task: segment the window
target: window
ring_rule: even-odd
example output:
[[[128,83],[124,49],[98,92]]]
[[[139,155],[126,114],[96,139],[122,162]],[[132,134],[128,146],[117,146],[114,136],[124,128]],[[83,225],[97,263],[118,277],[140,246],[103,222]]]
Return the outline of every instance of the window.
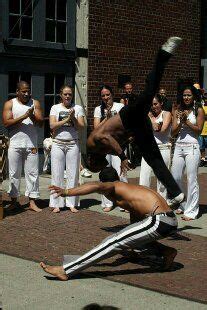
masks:
[[[46,0],[46,41],[57,43],[65,43],[67,42],[66,35],[67,22],[66,13],[66,0]]]
[[[31,0],[9,0],[9,37],[12,38],[31,40],[32,40],[32,31],[33,11],[32,13],[33,1]]]
[[[44,133],[45,131],[45,137],[49,137],[50,136],[49,117],[50,110],[52,106],[53,105],[58,103],[59,101],[59,94],[61,86],[65,84],[65,75],[63,74],[45,74],[45,90],[44,88],[45,98],[44,102],[45,106],[44,110],[45,112],[45,128]]]
[[[8,82],[8,99],[12,99],[12,98],[16,97],[16,87],[18,82],[22,80],[22,81],[26,81],[30,86],[31,84],[31,73],[25,72],[9,72],[8,77],[9,77]]]

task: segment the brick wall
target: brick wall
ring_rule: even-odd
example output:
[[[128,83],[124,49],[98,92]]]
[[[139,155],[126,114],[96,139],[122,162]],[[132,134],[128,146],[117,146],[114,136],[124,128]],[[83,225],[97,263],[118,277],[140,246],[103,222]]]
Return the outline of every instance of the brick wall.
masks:
[[[147,73],[151,67],[156,52],[160,45],[170,36],[180,36],[184,39],[184,43],[174,58],[170,61],[163,79],[161,86],[166,87],[171,100],[176,100],[177,80],[180,78],[192,78],[197,81],[199,77],[200,61],[200,0],[133,0],[129,1],[117,0],[89,0],[89,58],[88,81],[88,113],[89,123],[91,124],[94,107],[101,103],[98,94],[98,88],[101,83],[108,83],[114,88],[115,96],[119,98],[121,91],[118,87],[118,74],[125,74],[130,75],[135,85],[135,90],[143,89],[144,81]]]

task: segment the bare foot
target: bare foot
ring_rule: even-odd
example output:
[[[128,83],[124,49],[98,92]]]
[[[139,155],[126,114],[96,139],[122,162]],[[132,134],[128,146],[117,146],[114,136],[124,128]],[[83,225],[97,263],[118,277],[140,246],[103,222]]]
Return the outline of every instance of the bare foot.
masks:
[[[73,213],[77,213],[79,210],[74,207],[70,207],[70,211]]]
[[[183,214],[183,211],[180,209],[178,209],[174,212],[178,215]]]
[[[114,207],[106,207],[102,209],[104,210],[102,211],[106,212],[110,212],[113,208]]]
[[[43,210],[41,209],[39,207],[38,208],[34,201],[30,201],[29,206],[29,210],[37,212],[41,212]]]
[[[65,272],[62,266],[53,266],[47,265],[43,262],[40,262],[40,265],[44,271],[54,276],[63,281],[67,281],[68,279],[68,277]]]
[[[177,254],[177,250],[173,248],[169,247],[163,252],[163,263],[162,270],[165,271],[169,271],[173,264],[173,262]]]
[[[54,213],[59,213],[60,212],[60,208],[56,207],[58,208],[55,208],[51,211]]]
[[[188,217],[184,215],[185,216],[180,217],[183,219],[181,220],[188,221],[195,220],[192,218]]]

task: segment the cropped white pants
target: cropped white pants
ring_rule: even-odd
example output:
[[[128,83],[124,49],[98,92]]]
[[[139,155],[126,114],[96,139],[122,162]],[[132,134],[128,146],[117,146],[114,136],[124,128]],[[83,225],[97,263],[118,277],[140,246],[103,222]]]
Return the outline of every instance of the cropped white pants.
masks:
[[[20,194],[20,187],[21,179],[22,167],[24,167],[25,181],[26,185],[25,192],[25,196],[27,196],[34,199],[39,197],[39,183],[38,158],[38,154],[37,149],[33,148],[21,148],[9,147],[8,152],[9,176],[10,183],[8,192],[11,198],[17,198]]]
[[[121,163],[121,161],[119,157],[117,156],[108,154],[107,156],[106,154],[106,158],[108,162],[108,167],[113,167],[117,172],[120,178],[120,181],[128,183],[127,176],[122,174],[123,175],[120,175],[121,167],[120,169]],[[111,207],[113,206],[113,202],[108,199],[103,195],[101,195],[101,204],[102,208]]]
[[[139,184],[140,185],[141,185],[149,187],[151,186],[151,179],[152,169],[142,157],[141,164],[140,175]],[[169,144],[162,144],[158,145],[160,152],[167,167],[169,167],[170,163],[171,145]],[[157,180],[157,191],[162,197],[166,199],[167,197],[167,190],[159,180]]]
[[[185,216],[195,219],[198,214],[199,210],[199,192],[198,175],[198,171],[200,160],[200,153],[199,144],[185,144],[187,145],[177,143],[175,146],[171,172],[183,192],[184,192],[183,183],[184,172],[184,168],[186,167],[187,181],[187,200],[182,203],[179,208],[183,211]]]
[[[51,174],[52,178],[51,180],[51,184],[57,186],[64,188],[65,187],[64,180],[64,171],[66,166],[66,188],[72,188],[78,186],[79,179],[79,175],[80,155],[79,142],[75,140],[65,143],[59,143],[53,141],[52,145],[51,154]],[[64,197],[58,197],[57,199],[55,194],[50,195],[50,207],[57,208],[64,208]],[[66,197],[66,207],[71,208],[79,205],[79,197],[72,196],[70,197]]]

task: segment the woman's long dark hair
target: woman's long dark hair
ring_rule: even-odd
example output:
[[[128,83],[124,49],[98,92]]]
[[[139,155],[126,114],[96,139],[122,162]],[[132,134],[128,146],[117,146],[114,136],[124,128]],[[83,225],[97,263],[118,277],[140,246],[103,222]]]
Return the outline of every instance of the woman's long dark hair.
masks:
[[[163,109],[163,105],[165,102],[165,98],[162,97],[164,96],[162,96],[158,93],[156,93],[154,97],[162,106],[162,111]],[[151,111],[153,115],[154,114],[152,109],[152,105],[151,107]]]
[[[100,86],[99,89],[99,94],[101,98],[101,91],[104,89],[109,90],[113,97],[114,92],[113,94],[113,90],[112,87],[106,84],[104,84]],[[104,110],[106,109],[106,105],[103,101],[102,99],[101,101],[101,122],[105,117]]]
[[[202,107],[201,98],[199,92],[198,88],[197,90],[193,85],[185,85],[181,90],[181,91],[178,97],[178,109],[182,111],[186,109],[186,106],[183,99],[183,92],[188,89],[189,90],[191,90],[193,96],[193,100],[191,106],[190,106],[192,109],[194,114],[197,116],[198,110],[198,108]]]

